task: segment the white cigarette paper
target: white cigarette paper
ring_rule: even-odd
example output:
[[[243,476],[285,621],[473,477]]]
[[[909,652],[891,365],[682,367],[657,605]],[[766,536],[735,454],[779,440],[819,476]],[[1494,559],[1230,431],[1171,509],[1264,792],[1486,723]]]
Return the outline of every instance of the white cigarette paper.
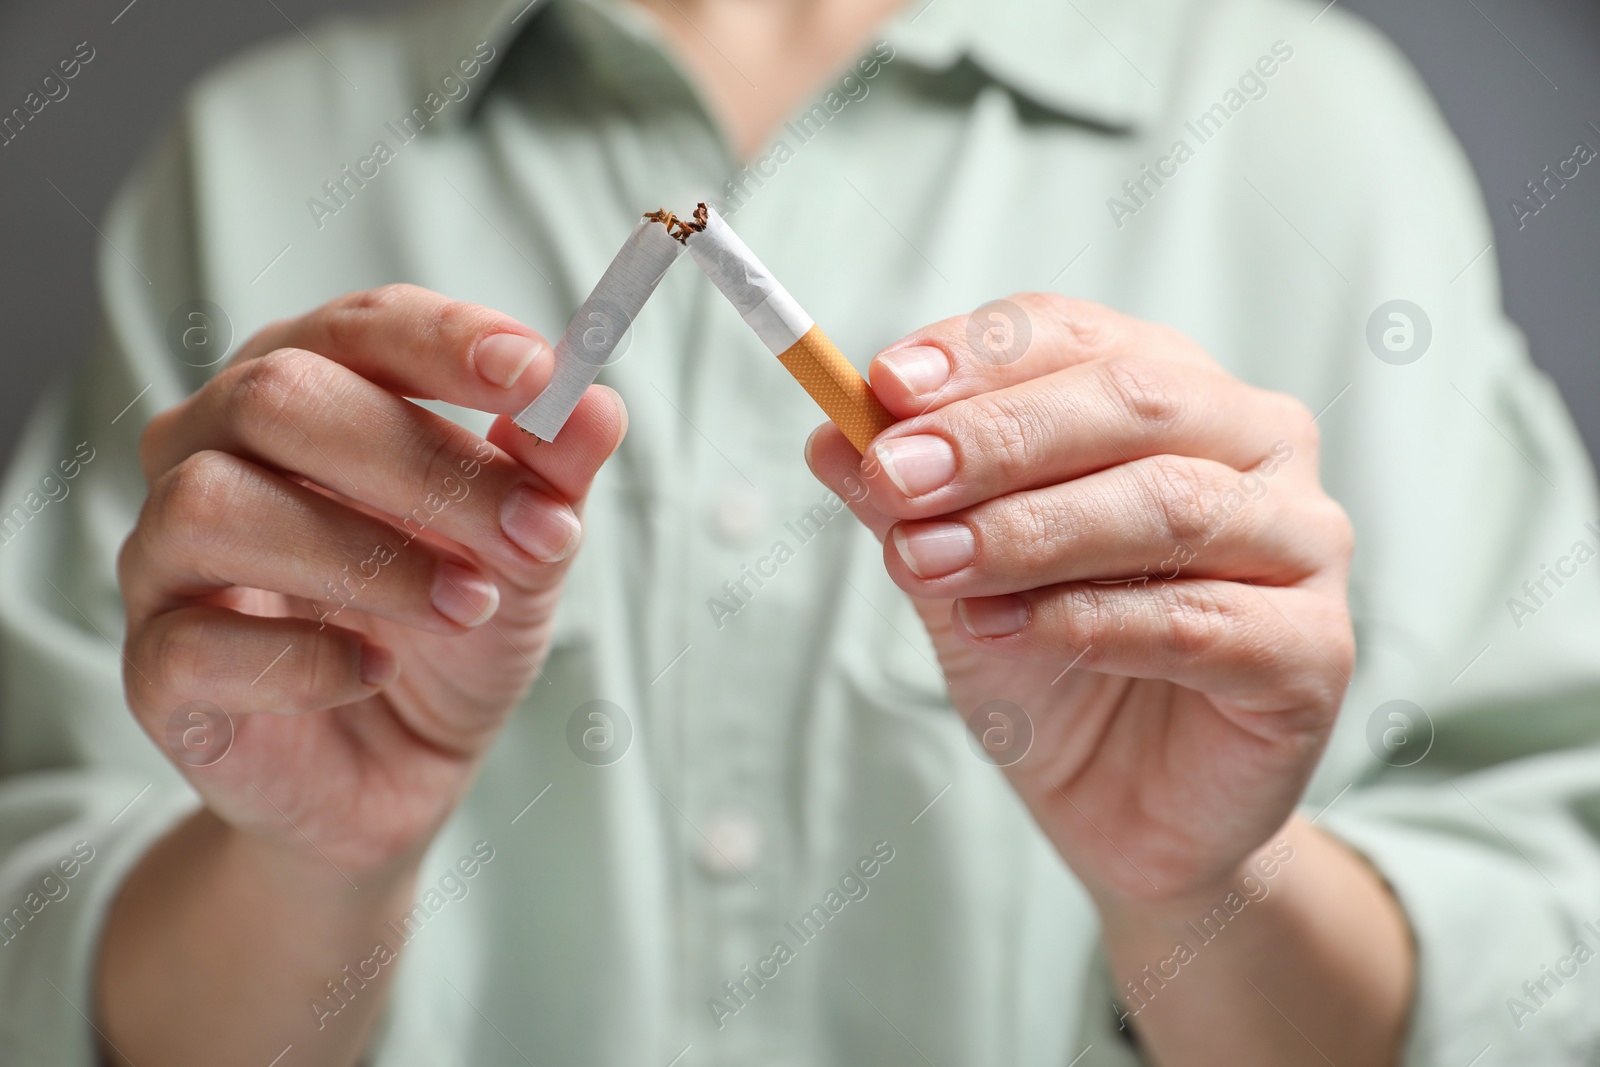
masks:
[[[779,355],[791,348],[816,324],[714,209],[708,207],[704,228],[687,236],[687,248],[699,267],[732,304],[772,354]]]
[[[642,218],[568,325],[556,347],[552,380],[536,399],[514,418],[515,425],[546,442],[553,441],[624,335],[684,248],[660,222]]]

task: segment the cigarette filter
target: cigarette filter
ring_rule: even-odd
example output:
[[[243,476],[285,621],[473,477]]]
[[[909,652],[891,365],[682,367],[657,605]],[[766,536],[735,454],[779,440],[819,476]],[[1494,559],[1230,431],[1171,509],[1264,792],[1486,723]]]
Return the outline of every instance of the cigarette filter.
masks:
[[[714,209],[700,203],[692,224],[677,220],[677,230],[697,264],[736,309],[761,340],[862,454],[871,440],[895,421],[874,395],[869,384]]]
[[[568,325],[554,351],[554,373],[548,387],[513,420],[520,428],[547,442],[553,440],[620,341],[665,274],[683,251],[683,246],[657,218],[642,218]]]

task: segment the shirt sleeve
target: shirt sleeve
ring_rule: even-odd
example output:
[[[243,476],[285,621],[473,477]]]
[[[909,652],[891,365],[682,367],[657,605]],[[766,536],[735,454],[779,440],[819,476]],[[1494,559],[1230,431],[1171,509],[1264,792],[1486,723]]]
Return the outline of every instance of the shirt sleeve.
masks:
[[[1389,882],[1409,918],[1418,953],[1418,982],[1405,1063],[1419,1067],[1588,1064],[1600,1041],[1600,903],[1600,583],[1600,534],[1589,459],[1555,389],[1524,357],[1520,338],[1498,317],[1492,263],[1456,283],[1468,293],[1435,320],[1438,367],[1413,389],[1352,395],[1340,435],[1352,440],[1335,489],[1357,513],[1359,566],[1350,588],[1361,661],[1338,731],[1305,813],[1366,856]],[[1488,244],[1487,224],[1464,216],[1462,225]]]
[[[1356,225],[1337,253],[1349,268],[1352,296],[1324,395],[1335,398],[1323,416],[1323,481],[1350,512],[1358,535],[1350,594],[1359,663],[1334,737],[1308,797],[1304,813],[1370,859],[1395,891],[1414,931],[1419,970],[1405,1063],[1414,1067],[1588,1064],[1600,1042],[1600,868],[1600,517],[1590,459],[1554,385],[1529,360],[1524,339],[1503,313],[1493,229],[1469,164],[1423,85],[1393,47],[1348,18],[1327,27],[1365,55],[1344,62],[1341,103],[1321,130],[1364,177],[1334,202]],[[1307,64],[1336,61],[1340,45],[1325,59],[1308,45]]]
[[[97,1064],[93,1023],[93,964],[102,921],[123,877],[153,841],[196,805],[196,797],[133,718],[123,697],[123,611],[115,576],[116,551],[135,521],[145,490],[138,459],[139,434],[151,415],[181,399],[211,370],[175,358],[164,339],[167,315],[193,298],[192,244],[186,230],[186,165],[181,136],[176,132],[158,146],[130,180],[110,212],[99,267],[102,338],[76,380],[58,383],[35,412],[0,490],[0,706],[0,1003],[0,1044],[8,1064]]]

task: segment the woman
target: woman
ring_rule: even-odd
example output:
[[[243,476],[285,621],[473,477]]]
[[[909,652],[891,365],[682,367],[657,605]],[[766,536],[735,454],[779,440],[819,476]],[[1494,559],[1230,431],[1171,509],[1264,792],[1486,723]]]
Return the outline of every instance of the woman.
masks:
[[[1411,72],[1354,19],[1298,3],[897,4],[440,0],[391,20],[332,24],[237,60],[204,81],[114,207],[102,269],[107,339],[79,384],[44,407],[12,472],[11,497],[74,456],[73,493],[30,516],[4,554],[7,886],[64,885],[14,926],[1,959],[16,1041],[39,1062],[258,1063],[1577,1063],[1597,1028],[1574,947],[1600,867],[1593,832],[1596,586],[1577,547],[1595,510],[1589,468],[1564,412],[1501,315],[1483,211],[1463,160]],[[508,422],[550,379],[550,345],[642,211],[710,198],[865,372],[897,423],[860,455],[817,412],[693,269],[676,267],[557,440],[539,445]]]

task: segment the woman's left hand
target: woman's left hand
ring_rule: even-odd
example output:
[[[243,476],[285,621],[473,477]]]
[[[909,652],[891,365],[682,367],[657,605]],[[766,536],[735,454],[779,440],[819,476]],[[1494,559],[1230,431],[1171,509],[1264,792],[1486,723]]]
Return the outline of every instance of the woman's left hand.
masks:
[[[954,706],[988,742],[1037,821],[1103,908],[1116,901],[1153,905],[1222,896],[1238,883],[1252,854],[1287,822],[1333,726],[1353,666],[1354,640],[1345,595],[1353,532],[1345,513],[1319,485],[1317,428],[1302,402],[1239,382],[1179,332],[1056,295],[1013,297],[1012,318],[1032,335],[1022,352],[972,343],[968,316],[917,331],[877,356],[869,371],[874,391],[898,421],[860,457],[831,423],[814,433],[807,454],[815,474],[840,493],[855,475],[870,488],[852,509],[882,540],[888,573],[915,601],[936,648]]]

